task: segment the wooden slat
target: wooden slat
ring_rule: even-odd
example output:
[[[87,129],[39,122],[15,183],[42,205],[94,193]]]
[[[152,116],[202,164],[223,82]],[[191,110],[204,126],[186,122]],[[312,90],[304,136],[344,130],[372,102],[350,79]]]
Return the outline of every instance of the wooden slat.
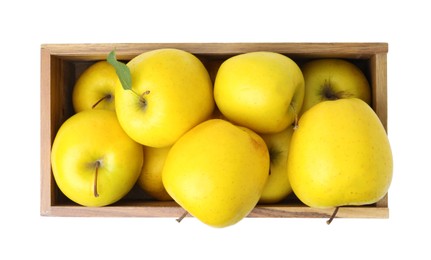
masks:
[[[269,206],[262,206],[258,206],[250,213],[249,217],[273,217],[296,218],[330,218],[334,210],[333,208],[325,209],[312,208],[304,206],[279,206],[275,205]],[[388,208],[380,208],[373,206],[347,207],[340,207],[335,217],[342,218],[389,218],[389,212]]]
[[[41,162],[40,166],[41,174],[41,214],[44,215],[49,214],[50,208],[52,203],[51,199],[53,196],[52,191],[53,181],[50,176],[51,170],[50,160],[51,140],[51,104],[50,100],[51,94],[50,88],[51,80],[51,55],[49,49],[41,48],[41,86],[40,97],[41,103],[40,107],[41,125],[41,139],[40,150]]]
[[[366,58],[379,53],[386,53],[389,46],[385,43],[147,43],[143,44],[139,43],[112,43],[110,44],[44,44],[41,48],[49,48],[51,53],[62,58],[73,58],[79,60],[93,60],[106,59],[107,54],[111,51],[115,49],[120,59],[130,59],[139,54],[145,51],[160,48],[179,48],[193,53],[199,55],[231,55],[244,52],[269,50],[286,54],[301,55],[304,57],[334,57],[355,58],[359,59]]]
[[[370,61],[371,79],[373,104],[373,108],[379,117],[386,130],[387,130],[387,122],[388,118],[387,111],[387,53],[379,53],[371,56]]]
[[[388,132],[387,90],[387,53],[378,53],[371,56],[370,59],[370,83],[372,87],[372,98],[373,108],[383,125],[387,132]],[[388,195],[385,195],[381,200],[376,203],[376,206],[380,208],[388,208]]]
[[[167,217],[178,218],[186,211],[173,202],[148,202],[146,203],[140,203],[125,205],[98,207],[64,206],[58,206],[52,207],[49,216],[95,217],[101,217],[105,216],[114,217]],[[319,209],[295,205],[267,205],[269,206],[257,205],[247,217],[258,218],[329,218],[335,209]],[[362,206],[358,207],[340,207],[336,216],[338,218],[389,218],[389,212],[388,208],[369,206]]]

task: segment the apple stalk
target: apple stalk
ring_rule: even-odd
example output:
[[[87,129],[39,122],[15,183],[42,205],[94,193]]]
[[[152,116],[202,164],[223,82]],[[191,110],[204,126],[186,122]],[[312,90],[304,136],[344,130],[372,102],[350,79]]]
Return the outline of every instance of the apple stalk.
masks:
[[[186,210],[180,217],[175,220],[179,223],[188,215],[188,213]]]
[[[330,217],[326,222],[328,225],[331,224],[331,223],[336,216],[336,215],[338,211],[339,207],[336,207],[333,212],[331,216]]]
[[[94,104],[93,103],[92,109],[94,109],[98,104],[104,100],[108,100],[109,101],[112,97],[112,95],[110,94],[108,94],[104,96],[100,99]]]
[[[93,188],[94,192],[94,197],[99,197],[99,195],[97,189],[98,174],[98,170],[101,164],[100,161],[96,161],[95,166],[95,173],[94,184]]]
[[[292,104],[291,102],[290,106],[292,109],[294,113],[294,121],[293,130],[296,130],[298,127],[298,113],[297,113],[295,108]]]
[[[336,92],[333,88],[333,85],[330,80],[325,80],[325,81],[321,89],[321,96],[324,97],[324,100],[336,100],[345,98],[349,98],[353,96],[352,94],[345,91],[340,91]]]

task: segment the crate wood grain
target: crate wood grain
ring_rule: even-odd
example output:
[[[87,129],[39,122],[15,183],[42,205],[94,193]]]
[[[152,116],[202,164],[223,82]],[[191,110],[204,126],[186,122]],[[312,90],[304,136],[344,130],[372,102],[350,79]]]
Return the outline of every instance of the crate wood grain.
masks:
[[[284,54],[295,60],[299,64],[315,58],[340,58],[347,59],[355,63],[363,70],[369,81],[372,88],[372,106],[387,131],[387,63],[388,43],[382,43],[111,43],[109,44],[42,44],[41,49],[41,106],[40,110],[41,116],[41,169],[41,197],[40,212],[41,216],[110,217],[180,217],[185,211],[174,202],[162,202],[152,200],[136,186],[121,200],[115,204],[103,207],[83,207],[72,202],[63,195],[57,186],[53,177],[50,160],[50,153],[53,140],[61,124],[74,113],[72,105],[71,94],[75,81],[84,70],[93,63],[99,60],[105,60],[110,51],[116,50],[117,58],[126,61],[146,51],[162,48],[178,48],[195,54],[206,66],[213,80],[220,65],[225,59],[237,54],[254,51],[272,51]],[[292,195],[278,204],[264,205],[258,204],[247,217],[318,218],[329,218],[334,209],[318,209],[307,207]],[[375,204],[364,206],[351,206],[341,207],[338,212],[337,217],[346,218],[389,218],[388,195]]]

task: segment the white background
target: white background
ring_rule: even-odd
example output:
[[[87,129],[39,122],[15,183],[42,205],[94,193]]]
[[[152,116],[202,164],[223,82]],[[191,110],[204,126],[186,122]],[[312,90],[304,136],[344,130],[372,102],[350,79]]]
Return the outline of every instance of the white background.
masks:
[[[431,59],[429,38],[431,21],[427,7],[417,1],[321,1],[266,1],[256,5],[250,1],[157,1],[153,3],[122,1],[18,1],[0,3],[0,103],[1,123],[0,146],[1,151],[0,190],[0,259],[21,259],[25,256],[40,259],[126,259],[130,258],[153,259],[282,259],[391,259],[431,259],[429,236],[431,232],[429,209],[431,176],[430,163],[430,91]],[[187,218],[180,225],[172,218],[63,218],[40,216],[40,165],[39,161],[40,133],[40,43],[108,43],[113,42],[389,42],[388,70],[389,136],[393,149],[395,169],[390,194],[390,219],[337,219],[328,227],[323,219],[246,219],[231,227],[223,229],[210,228],[191,218]]]

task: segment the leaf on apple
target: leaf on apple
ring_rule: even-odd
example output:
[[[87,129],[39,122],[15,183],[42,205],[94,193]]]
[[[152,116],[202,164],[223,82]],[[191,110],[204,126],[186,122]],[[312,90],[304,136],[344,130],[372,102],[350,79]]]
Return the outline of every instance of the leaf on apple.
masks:
[[[131,90],[132,88],[132,81],[131,74],[130,70],[127,65],[123,63],[118,61],[116,58],[115,49],[108,54],[107,61],[109,63],[115,68],[117,76],[118,76],[124,90]]]

